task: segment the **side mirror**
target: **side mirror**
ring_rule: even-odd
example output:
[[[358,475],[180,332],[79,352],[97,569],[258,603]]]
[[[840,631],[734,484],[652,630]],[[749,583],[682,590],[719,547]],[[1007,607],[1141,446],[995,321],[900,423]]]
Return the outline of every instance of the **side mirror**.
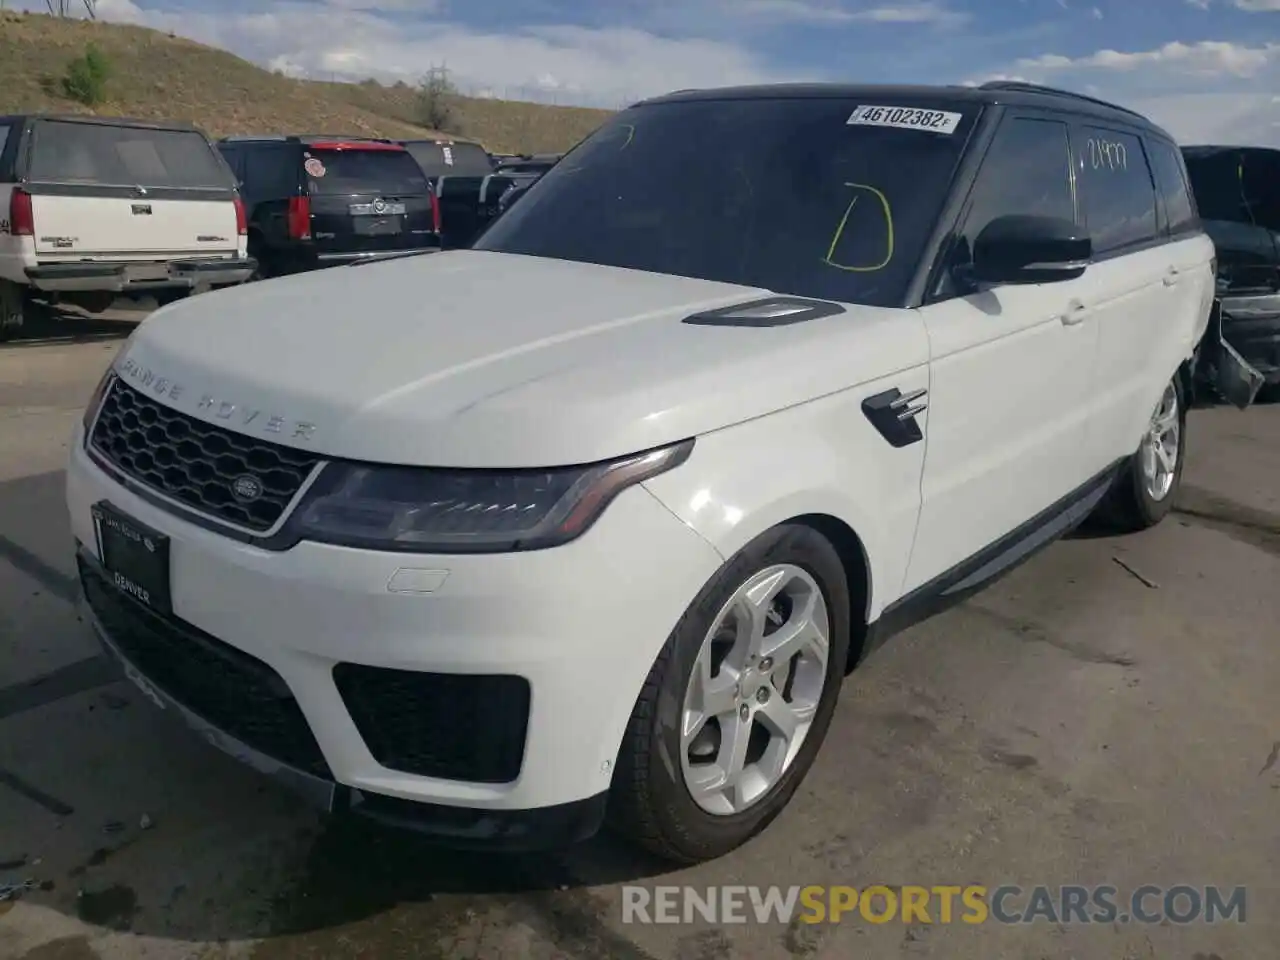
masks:
[[[1091,238],[1075,223],[1066,219],[1032,215],[1011,215],[995,218],[979,233],[973,244],[972,278],[978,282],[997,284],[1024,284],[1051,282],[1073,279],[1083,274],[1092,257]]]

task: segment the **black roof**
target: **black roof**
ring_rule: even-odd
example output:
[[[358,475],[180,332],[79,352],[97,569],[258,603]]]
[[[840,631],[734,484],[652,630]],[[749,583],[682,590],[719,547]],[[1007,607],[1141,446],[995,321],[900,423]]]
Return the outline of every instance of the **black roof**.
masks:
[[[819,98],[860,100],[866,102],[937,101],[941,103],[1038,107],[1052,107],[1116,122],[1139,126],[1173,140],[1169,134],[1138,112],[1100,99],[1066,90],[1015,81],[991,81],[980,86],[811,83],[790,83],[684,90],[642,101],[645,105],[661,103],[736,99]]]
[[[358,143],[375,143],[398,144],[402,142],[385,138],[342,134],[262,134],[258,135],[231,135],[220,138],[219,143],[287,142],[309,143],[318,141],[327,142]]]
[[[465,145],[481,147],[483,150],[483,145],[477,141],[454,137],[425,137],[395,139],[391,141],[402,145],[426,143],[445,146],[452,145]]]
[[[204,133],[199,127],[187,122],[146,120],[134,118],[111,116],[100,116],[89,114],[59,114],[31,113],[29,114],[14,114],[0,116],[0,122],[15,125],[29,121],[47,121],[72,122],[108,126],[131,127]]]

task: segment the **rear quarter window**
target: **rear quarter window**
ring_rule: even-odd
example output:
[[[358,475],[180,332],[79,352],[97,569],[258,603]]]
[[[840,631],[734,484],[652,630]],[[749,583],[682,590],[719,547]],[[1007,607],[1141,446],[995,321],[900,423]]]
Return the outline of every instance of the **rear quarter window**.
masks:
[[[29,176],[32,180],[107,186],[142,186],[156,188],[226,188],[234,186],[233,177],[205,136],[197,131],[163,130],[102,124],[45,120],[35,125]]]
[[[1152,169],[1165,212],[1168,232],[1173,235],[1190,232],[1198,227],[1196,208],[1185,177],[1180,152],[1172,145],[1158,140],[1149,140],[1148,145]]]

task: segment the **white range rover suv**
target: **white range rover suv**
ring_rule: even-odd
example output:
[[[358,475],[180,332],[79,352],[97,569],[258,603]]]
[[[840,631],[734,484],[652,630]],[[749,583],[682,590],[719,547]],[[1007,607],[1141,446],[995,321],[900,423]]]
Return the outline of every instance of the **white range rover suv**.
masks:
[[[225,750],[290,782],[328,810],[362,813],[464,845],[551,846],[586,838],[606,823],[674,862],[721,856],[762,829],[787,804],[824,741],[843,678],[881,638],[973,592],[1101,507],[1131,530],[1156,524],[1170,508],[1182,471],[1188,372],[1214,296],[1214,247],[1201,231],[1174,140],[1137,114],[1084,97],[1022,85],[978,88],[791,86],[681,92],[622,111],[563,159],[469,249],[347,267],[222,291],[162,308],[138,327],[97,390],[74,440],[66,490],[87,607],[94,628],[140,688]]]

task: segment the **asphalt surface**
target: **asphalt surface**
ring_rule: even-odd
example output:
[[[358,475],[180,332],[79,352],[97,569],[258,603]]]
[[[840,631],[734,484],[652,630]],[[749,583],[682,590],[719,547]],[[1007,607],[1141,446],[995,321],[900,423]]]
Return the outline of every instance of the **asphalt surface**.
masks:
[[[110,958],[535,958],[539,960],[838,960],[900,957],[945,960],[1273,960],[1280,937],[1280,696],[1280,406],[1196,411],[1190,421],[1190,455],[1177,512],[1152,532],[1121,538],[1086,533],[1057,544],[979,597],[895,639],[849,679],[825,749],[791,807],[755,843],[712,865],[671,872],[604,838],[559,856],[503,858],[438,851],[402,835],[326,820],[178,727],[108,667],[71,605],[76,592],[60,475],[74,418],[129,326],[125,314],[31,331],[29,341],[0,347],[0,883],[31,879],[36,888],[0,905],[0,957],[44,960]],[[1144,884],[1247,887],[1245,923],[872,924],[855,917],[839,924],[625,924],[621,886],[627,884],[708,884],[1113,885],[1125,894]]]

